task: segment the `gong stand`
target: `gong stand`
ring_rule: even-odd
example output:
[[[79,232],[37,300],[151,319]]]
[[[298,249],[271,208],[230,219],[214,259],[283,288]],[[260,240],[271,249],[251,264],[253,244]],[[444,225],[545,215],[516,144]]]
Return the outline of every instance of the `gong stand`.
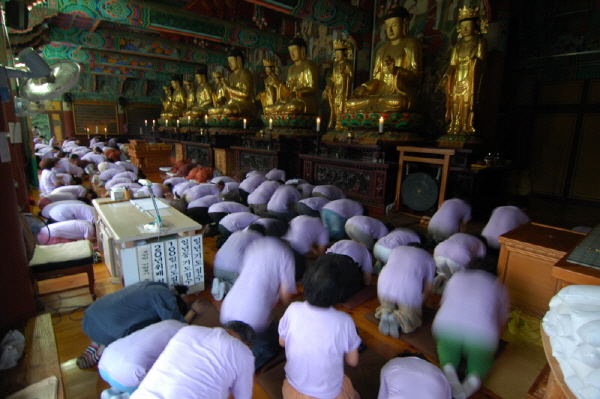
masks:
[[[398,171],[394,209],[399,210],[401,203],[401,190],[405,164],[409,162],[417,162],[437,165],[441,165],[442,169],[440,186],[438,200],[438,210],[444,200],[450,162],[450,157],[455,154],[455,149],[431,148],[404,146],[399,146],[395,148],[400,152],[399,161],[399,167]],[[441,154],[444,158],[438,158]],[[413,154],[420,154],[418,155],[411,155]]]

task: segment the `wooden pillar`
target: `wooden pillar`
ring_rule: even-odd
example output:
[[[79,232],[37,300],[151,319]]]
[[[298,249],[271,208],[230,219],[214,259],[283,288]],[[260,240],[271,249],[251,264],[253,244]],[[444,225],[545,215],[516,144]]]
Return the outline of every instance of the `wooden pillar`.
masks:
[[[62,115],[63,129],[62,129],[64,137],[58,138],[57,139],[61,140],[67,137],[75,136],[77,132],[75,127],[74,114],[72,110],[72,102],[71,98],[70,93],[66,93],[64,99],[62,102]],[[81,128],[80,130],[81,134],[82,132]]]

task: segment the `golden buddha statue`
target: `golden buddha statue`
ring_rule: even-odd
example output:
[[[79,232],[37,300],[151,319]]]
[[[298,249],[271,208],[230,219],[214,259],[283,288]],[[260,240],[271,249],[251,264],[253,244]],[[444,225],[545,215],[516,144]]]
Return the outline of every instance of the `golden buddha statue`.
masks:
[[[264,80],[265,90],[258,95],[256,99],[260,100],[263,107],[263,109],[267,106],[275,104],[279,99],[279,85],[281,84],[276,66],[277,64],[276,62],[271,60],[263,59],[263,65],[265,68],[265,72],[266,76]]]
[[[189,117],[194,120],[202,118],[206,115],[208,108],[213,107],[213,101],[212,97],[213,93],[213,89],[211,85],[207,80],[207,69],[206,65],[201,64],[195,72],[194,102],[190,108],[186,109],[183,115],[185,117]]]
[[[318,80],[317,65],[312,61],[306,59],[306,43],[301,37],[296,37],[290,43],[288,47],[293,64],[289,68],[287,74],[288,76],[285,84],[281,83],[278,85],[279,99],[276,103],[265,107],[264,114],[268,117],[279,114],[284,115],[305,114],[316,115],[318,111],[318,103],[316,95],[318,87]]]
[[[331,110],[331,114],[329,122],[329,129],[342,130],[341,119],[341,115],[346,113],[347,105],[347,98],[349,93],[349,89],[353,75],[353,67],[351,59],[348,56],[348,44],[343,40],[336,40],[333,45],[334,49],[334,61],[331,82],[326,88],[323,94],[323,98],[328,98]]]
[[[385,24],[388,41],[381,46],[376,54],[373,75],[373,79],[356,88],[347,103],[347,111],[360,112],[397,112],[414,111],[416,104],[416,90],[421,76],[422,58],[422,46],[420,41],[407,35],[410,16],[407,10],[403,7],[394,5],[385,13]]]
[[[253,118],[255,113],[254,94],[251,72],[244,67],[244,59],[243,52],[238,49],[232,49],[228,55],[228,63],[232,72],[229,77],[228,81],[223,79],[221,84],[223,89],[227,95],[228,99],[226,103],[222,105],[209,108],[208,115],[215,117],[231,116]]]
[[[475,134],[474,119],[474,108],[477,103],[481,81],[484,72],[487,55],[487,41],[482,35],[486,30],[487,20],[480,21],[479,7],[469,8],[465,6],[459,10],[457,27],[459,40],[453,49],[448,68],[441,80],[440,86],[446,93],[446,121],[450,123],[448,134],[469,135]]]
[[[196,101],[196,93],[194,83],[191,78],[186,78],[183,85],[186,92],[186,107],[181,115],[185,116],[189,116],[193,106]]]
[[[215,90],[212,94],[212,101],[213,107],[220,107],[228,102],[229,98],[225,89],[224,80],[221,72],[213,72],[213,76],[215,83]]]
[[[183,87],[181,87],[181,83],[182,79],[180,75],[176,75],[171,78],[172,95],[171,93],[171,106],[169,111],[164,113],[163,119],[175,119],[179,118],[182,114],[186,107],[187,95]]]
[[[162,119],[168,119],[170,116],[171,108],[172,94],[172,90],[171,86],[163,86],[163,98],[161,99],[162,105],[162,111],[160,115],[161,120]]]

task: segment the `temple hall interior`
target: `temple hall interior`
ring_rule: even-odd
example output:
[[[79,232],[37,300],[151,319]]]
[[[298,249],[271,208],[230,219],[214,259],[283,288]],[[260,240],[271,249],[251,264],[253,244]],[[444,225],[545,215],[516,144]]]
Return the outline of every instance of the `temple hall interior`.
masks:
[[[527,399],[600,398],[597,380],[600,352],[597,338],[579,338],[583,327],[600,321],[600,164],[597,153],[600,148],[600,4],[592,0],[144,0],[3,0],[0,57],[0,243],[0,341],[10,331],[20,331],[25,341],[24,356],[3,370],[6,341],[0,344],[0,398],[30,387],[40,397],[76,399],[116,398],[94,362],[83,368],[79,358],[91,341],[81,328],[85,310],[103,298],[142,281],[162,281],[173,291],[177,283],[189,287],[183,298],[194,314],[188,324],[221,328],[220,314],[230,288],[215,257],[232,236],[258,219],[278,222],[288,231],[266,231],[287,244],[294,216],[319,216],[318,224],[329,233],[327,245],[311,241],[308,252],[301,254],[290,240],[296,267],[296,293],[290,297],[292,303],[305,300],[300,263],[308,270],[340,239],[359,241],[370,253],[364,283],[333,307],[351,317],[360,339],[358,366],[343,369],[362,399],[393,397],[380,391],[380,371],[399,354],[423,356],[448,383],[431,325],[443,304],[445,281],[433,249],[455,233],[486,238],[487,255],[472,258],[460,268],[485,268],[505,290],[510,307],[507,322],[494,341],[494,359],[473,390],[466,382],[471,370],[465,358],[458,368],[459,386],[451,388],[454,398]],[[377,239],[399,229],[415,232],[442,277],[418,307],[420,328],[406,334],[398,306],[392,313],[381,300]],[[287,350],[277,345],[276,353],[253,373],[252,398],[281,398]],[[449,200],[460,201],[470,210],[451,233],[439,239],[433,229],[435,216]],[[386,230],[369,243],[334,224],[365,215]],[[518,209],[527,219],[501,231],[491,242],[486,233],[492,213],[500,207]],[[50,209],[82,198],[87,204],[79,216],[50,216]],[[336,200],[360,205],[361,212],[346,217],[327,209]],[[283,296],[270,310],[271,327],[282,318],[289,305]],[[86,228],[61,236],[55,224],[85,220]],[[291,187],[295,198],[276,210],[269,199]],[[244,212],[254,218],[242,227],[220,223],[226,217]],[[274,184],[266,199],[254,200],[262,181]],[[399,338],[394,338],[382,323],[400,324]],[[208,209],[216,203],[233,205],[214,214]],[[409,384],[412,395],[398,397],[423,398],[415,384]],[[252,170],[261,180],[249,190]],[[64,212],[76,213],[81,201]]]

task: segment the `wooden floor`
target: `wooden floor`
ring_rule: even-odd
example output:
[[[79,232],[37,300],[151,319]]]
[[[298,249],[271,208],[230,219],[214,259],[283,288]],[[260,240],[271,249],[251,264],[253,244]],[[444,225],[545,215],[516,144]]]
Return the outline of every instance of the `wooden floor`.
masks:
[[[79,370],[74,361],[90,342],[81,330],[81,322],[85,308],[93,301],[86,287],[87,280],[85,275],[77,275],[39,282],[41,294],[70,287],[83,287],[58,294],[47,294],[40,298],[46,306],[45,312],[51,312],[56,336],[66,395],[66,399],[87,399],[98,398],[100,392],[109,387],[98,375],[97,369]],[[364,315],[375,310],[379,303],[375,298],[352,310],[339,309],[347,312],[352,316],[363,340],[370,348],[389,360],[404,350],[417,351],[402,340],[380,335],[377,326],[366,319]],[[502,396],[496,394],[487,388],[483,388],[473,398],[487,398],[522,399],[541,368],[539,362],[526,365],[527,373],[515,373],[524,375],[523,380],[513,378],[515,371],[509,361],[500,368],[496,366],[493,372],[498,386],[507,385],[513,388],[508,392],[517,392],[518,394],[506,393]],[[212,265],[216,251],[214,238],[204,238],[206,281],[206,290],[188,299],[205,298],[220,309],[220,302],[215,302],[210,293],[210,283],[212,279]],[[100,298],[121,288],[120,284],[114,284],[104,263],[95,264],[96,293]],[[254,398],[261,399],[269,397],[257,383],[254,383]],[[428,305],[435,306],[440,297],[432,297]],[[528,348],[534,351],[534,358],[544,351]],[[151,177],[155,181],[159,181],[158,177]],[[503,380],[504,371],[508,377]]]

